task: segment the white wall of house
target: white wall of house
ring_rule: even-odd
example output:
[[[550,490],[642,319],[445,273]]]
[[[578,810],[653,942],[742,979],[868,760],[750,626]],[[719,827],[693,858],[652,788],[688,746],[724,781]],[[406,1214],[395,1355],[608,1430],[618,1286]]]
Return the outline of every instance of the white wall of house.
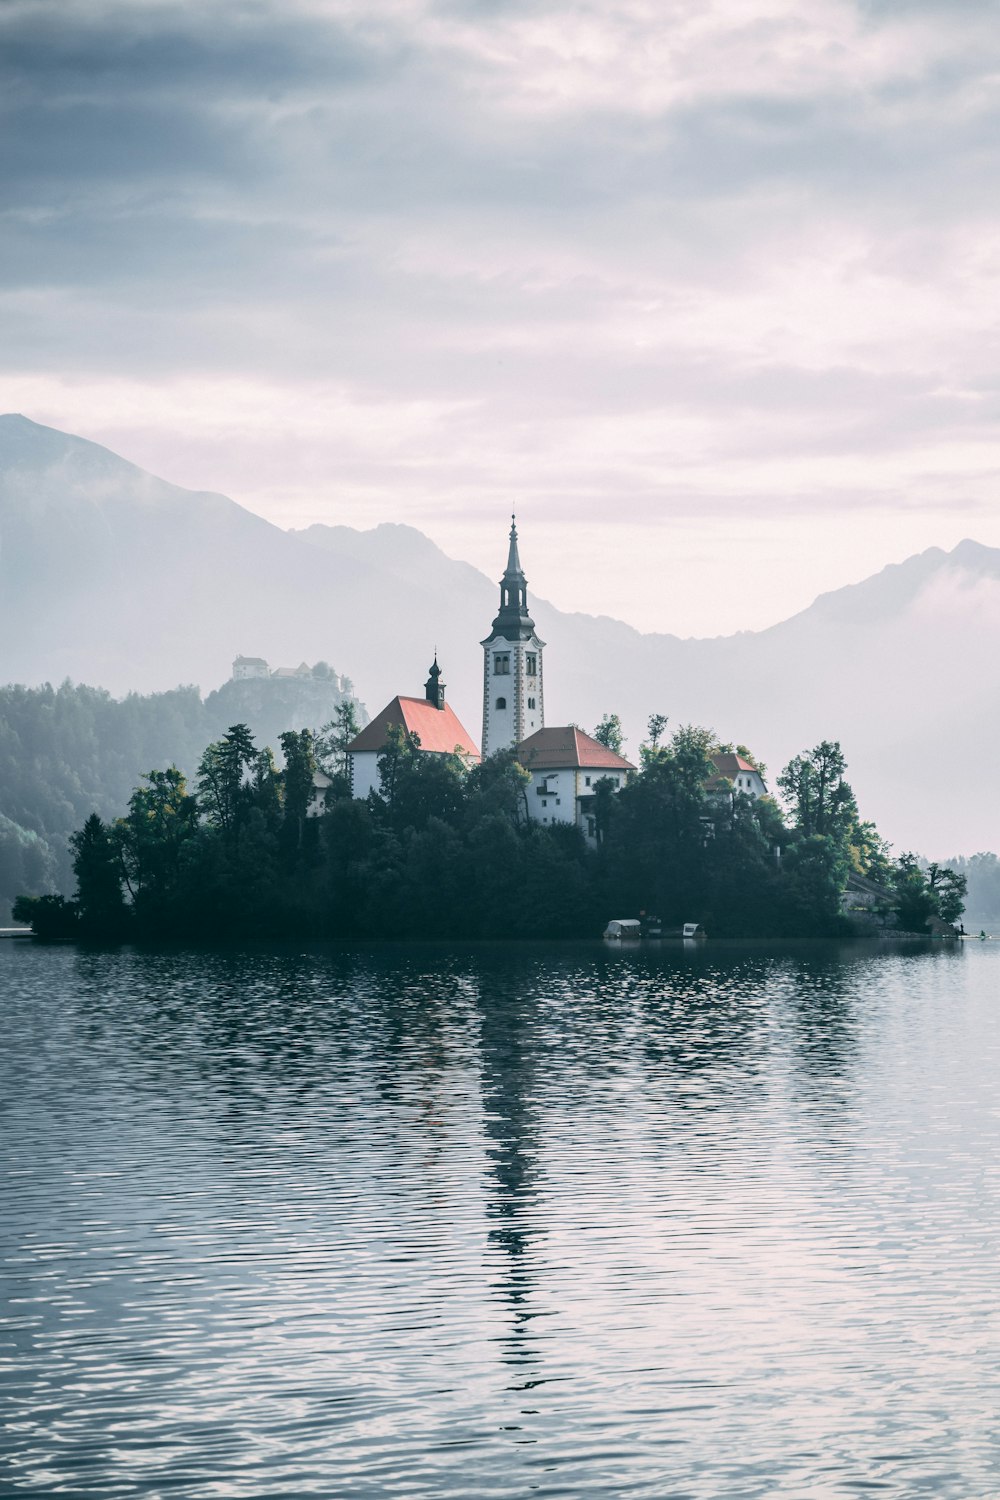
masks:
[[[317,768],[313,776],[313,790],[306,811],[307,817],[321,817],[326,810],[326,791],[332,783],[331,778]]]
[[[484,700],[482,753],[484,757],[499,750],[512,747],[544,725],[543,670],[543,646],[536,636],[527,641],[508,641],[501,637],[484,642]]]
[[[759,774],[755,771],[749,772],[741,770],[733,777],[733,788],[736,793],[743,793],[755,798],[768,795],[766,786]]]
[[[263,661],[243,660],[238,658],[233,662],[232,680],[245,680],[259,678],[269,678],[270,672],[267,663]]]
[[[533,770],[531,784],[526,791],[529,818],[544,824],[571,823],[577,820],[576,801],[576,771],[571,768],[547,772]]]
[[[374,751],[354,752],[350,757],[351,791],[352,797],[359,799],[366,799],[370,790],[380,791],[378,771],[378,752]]]
[[[534,820],[547,825],[558,823],[578,823],[590,843],[595,843],[596,839],[590,828],[592,813],[579,799],[588,796],[602,777],[608,777],[618,791],[625,781],[625,772],[610,772],[599,769],[562,768],[548,772],[533,769],[531,784],[526,790],[528,816]]]

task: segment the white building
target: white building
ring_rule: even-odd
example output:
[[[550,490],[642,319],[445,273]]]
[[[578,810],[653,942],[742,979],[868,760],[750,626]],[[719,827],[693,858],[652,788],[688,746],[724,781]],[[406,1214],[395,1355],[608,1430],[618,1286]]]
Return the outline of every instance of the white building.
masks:
[[[312,678],[312,669],[303,661],[296,667],[278,667],[270,675],[277,679],[302,678]]]
[[[630,762],[575,726],[541,728],[520,743],[517,753],[520,764],[531,773],[531,784],[527,791],[528,815],[543,824],[578,824],[589,842],[596,842],[597,833],[594,810],[597,782],[606,777],[615,793],[624,785],[628,773],[636,768]]]
[[[526,582],[518,556],[516,524],[512,516],[507,566],[500,584],[500,607],[489,636],[481,643],[484,651],[484,679],[482,751],[484,757],[519,744],[533,732],[544,727],[543,643],[538,637],[527,609]]]
[[[399,727],[416,740],[422,753],[443,755],[456,753],[471,763],[479,761],[479,751],[445,699],[445,685],[440,679],[440,669],[435,656],[422,698],[397,696],[371,721],[347,747],[352,797],[364,799],[371,790],[379,791],[378,756],[387,744],[389,727]]]
[[[306,810],[306,817],[321,817],[326,810],[326,796],[328,788],[332,785],[332,779],[317,767],[313,774],[311,795]]]
[[[237,681],[258,678],[267,678],[271,675],[268,663],[262,658],[238,655],[233,661],[232,674],[232,679]]]
[[[733,752],[719,752],[710,756],[717,772],[709,781],[707,788],[710,793],[715,795],[743,793],[753,798],[769,796],[766,785],[757,769],[743,757]]]

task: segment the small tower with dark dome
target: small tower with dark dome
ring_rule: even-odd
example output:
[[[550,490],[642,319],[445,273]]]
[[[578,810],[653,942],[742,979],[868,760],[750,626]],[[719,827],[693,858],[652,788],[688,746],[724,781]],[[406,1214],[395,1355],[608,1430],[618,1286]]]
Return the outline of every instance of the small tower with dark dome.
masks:
[[[425,698],[439,710],[443,710],[445,706],[445,684],[441,679],[441,670],[438,664],[435,650],[434,658],[425,687]]]
[[[507,565],[500,583],[500,606],[490,634],[482,643],[484,650],[484,691],[482,753],[484,757],[501,749],[514,747],[529,735],[544,727],[544,707],[542,661],[544,643],[538,637],[527,606],[527,583],[519,558],[516,517],[512,515]]]

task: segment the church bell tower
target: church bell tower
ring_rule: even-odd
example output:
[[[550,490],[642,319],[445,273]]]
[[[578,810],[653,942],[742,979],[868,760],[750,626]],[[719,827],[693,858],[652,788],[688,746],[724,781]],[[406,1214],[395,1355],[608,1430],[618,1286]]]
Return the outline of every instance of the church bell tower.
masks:
[[[544,643],[538,637],[528,611],[526,579],[519,560],[516,520],[512,515],[507,566],[500,583],[500,607],[490,634],[482,643],[484,650],[484,685],[482,751],[484,757],[504,748],[512,748],[544,725],[544,707],[542,661]]]

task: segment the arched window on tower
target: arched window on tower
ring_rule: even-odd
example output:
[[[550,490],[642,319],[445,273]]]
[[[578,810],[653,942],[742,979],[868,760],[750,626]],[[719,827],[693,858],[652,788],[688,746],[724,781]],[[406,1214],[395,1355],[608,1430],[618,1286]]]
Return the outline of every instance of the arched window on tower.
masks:
[[[501,696],[496,699],[496,709],[501,710],[506,709],[507,705],[506,697]]]

